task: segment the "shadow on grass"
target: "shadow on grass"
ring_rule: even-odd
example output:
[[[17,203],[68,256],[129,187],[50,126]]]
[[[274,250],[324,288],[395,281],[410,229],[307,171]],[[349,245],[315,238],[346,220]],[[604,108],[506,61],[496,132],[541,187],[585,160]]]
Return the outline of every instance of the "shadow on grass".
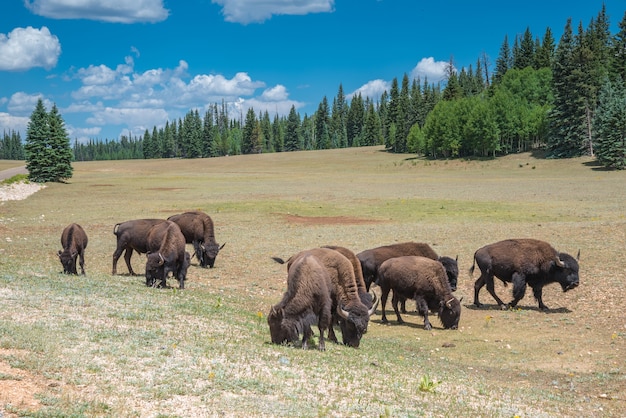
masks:
[[[482,304],[481,308],[473,304],[467,304],[463,305],[466,309],[476,311],[521,311],[536,311],[543,312],[547,314],[566,313],[573,313],[570,309],[563,307],[553,309],[549,309],[545,311],[540,310],[537,306],[518,306],[514,308],[502,309],[499,305],[495,304]]]

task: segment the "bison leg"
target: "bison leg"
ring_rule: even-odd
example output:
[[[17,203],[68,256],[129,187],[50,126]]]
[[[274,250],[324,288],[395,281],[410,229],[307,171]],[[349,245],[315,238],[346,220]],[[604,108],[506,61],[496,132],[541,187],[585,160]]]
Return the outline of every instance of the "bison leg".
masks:
[[[482,307],[482,305],[479,301],[479,293],[482,288],[485,284],[485,280],[482,274],[481,275],[475,282],[474,287],[474,305],[478,307]]]
[[[517,272],[512,274],[513,292],[513,299],[508,306],[515,307],[520,300],[524,297],[526,291],[527,283],[526,285],[525,275]]]
[[[419,314],[420,315],[424,318],[424,329],[426,330],[430,330],[432,329],[432,325],[429,320],[428,316],[429,310],[428,305],[426,301],[423,297],[419,296],[417,297],[416,298],[416,307]]]
[[[132,268],[131,261],[130,262],[133,251],[133,248],[129,247],[125,251],[124,255],[124,259],[128,268],[130,275],[134,276],[136,275]]]
[[[397,295],[397,291],[396,293],[395,290],[392,299],[392,303],[394,311],[397,317],[397,322],[400,324],[404,323],[404,322],[400,314],[398,307],[398,303],[400,298],[402,298]]]
[[[118,245],[118,246],[113,254],[112,265],[112,275],[116,275],[116,268],[118,260],[122,253],[124,249],[124,247],[122,247]]]
[[[400,299],[399,297],[400,303],[400,309],[401,313],[405,314],[407,313],[406,308],[406,298],[401,297]]]
[[[85,275],[84,262],[84,249],[79,252],[79,262],[81,270],[82,275]]]
[[[485,274],[483,280],[485,284],[487,289],[490,294],[502,309],[508,309],[508,306],[499,298],[495,292],[494,278],[493,274],[487,274],[486,276]],[[480,280],[483,276],[481,273],[481,278],[478,279]],[[476,284],[475,286],[475,292],[476,290]],[[475,298],[477,293],[476,291]]]
[[[338,340],[335,333],[333,325],[334,320],[330,325],[328,329],[328,335],[327,339],[330,341],[335,343],[338,344]]]
[[[386,287],[381,287],[382,291],[381,296],[381,309],[382,313],[381,322],[386,324],[388,322],[385,309],[387,300],[390,290],[389,288],[385,286]]]
[[[545,312],[549,310],[549,308],[543,303],[542,298],[542,286],[538,286],[538,287],[533,288],[533,292],[534,296],[538,302],[539,306],[539,309]]]

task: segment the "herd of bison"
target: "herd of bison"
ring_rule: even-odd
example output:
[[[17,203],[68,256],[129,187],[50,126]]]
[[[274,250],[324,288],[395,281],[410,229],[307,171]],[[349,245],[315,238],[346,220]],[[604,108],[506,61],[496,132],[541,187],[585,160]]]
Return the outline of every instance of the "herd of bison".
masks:
[[[357,348],[380,301],[383,324],[387,322],[385,308],[389,293],[393,291],[392,304],[398,323],[403,322],[400,312],[406,312],[405,303],[407,299],[415,300],[417,312],[423,317],[425,329],[430,330],[429,312],[437,314],[444,328],[453,330],[458,327],[461,311],[460,301],[452,294],[456,289],[458,274],[457,259],[445,256],[439,256],[427,243],[404,242],[369,249],[356,254],[345,247],[329,246],[301,251],[286,260],[273,256],[276,262],[288,265],[287,288],[280,302],[272,306],[267,318],[272,342],[278,344],[300,342],[305,349],[312,339],[312,326],[316,324],[319,330],[319,350],[325,350],[324,332],[332,342],[338,343],[334,330],[335,323],[340,327],[343,344]],[[192,211],[172,216],[167,219],[138,219],[116,224],[113,231],[117,239],[117,246],[113,255],[112,274],[116,274],[117,262],[123,251],[129,274],[135,275],[130,262],[133,251],[147,254],[145,271],[146,285],[150,287],[166,287],[166,281],[171,272],[182,290],[192,257],[196,257],[200,266],[212,268],[219,251],[225,246],[216,243],[212,219],[204,212]],[[531,288],[541,310],[548,310],[542,299],[542,289],[546,285],[557,281],[565,292],[579,285],[578,257],[556,251],[549,243],[534,239],[509,239],[487,245],[475,251],[471,274],[478,265],[481,273],[474,286],[474,305],[480,307],[479,292],[484,286],[502,309],[515,306],[524,297],[527,286]],[[65,274],[77,274],[77,260],[84,275],[84,254],[89,239],[81,225],[72,223],[63,230],[61,241],[63,248],[58,253]],[[507,305],[494,292],[494,277],[512,285],[513,299]],[[381,288],[380,300],[369,290],[373,282]],[[186,251],[186,244],[193,244],[193,255]]]

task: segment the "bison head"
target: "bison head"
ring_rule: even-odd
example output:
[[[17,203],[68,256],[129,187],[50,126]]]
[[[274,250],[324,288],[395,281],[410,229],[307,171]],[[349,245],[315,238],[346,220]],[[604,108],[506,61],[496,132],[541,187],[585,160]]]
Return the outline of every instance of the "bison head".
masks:
[[[219,252],[225,245],[225,243],[220,246],[215,242],[211,243],[204,243],[200,245],[201,252],[200,253],[200,266],[205,267],[213,268],[214,266],[215,260]]]
[[[282,307],[272,306],[268,315],[267,319],[269,326],[272,343],[277,344],[292,343],[298,341],[298,332],[296,327],[289,323],[289,321],[285,321],[284,309]]]
[[[439,260],[443,265],[447,275],[449,284],[452,292],[456,291],[459,272],[458,267],[458,256],[456,260],[446,256],[441,256],[443,257],[439,257]]]
[[[363,303],[353,303],[348,309],[344,309],[341,305],[337,305],[337,313],[341,319],[340,319],[339,323],[342,334],[343,344],[351,347],[358,348],[363,334],[367,332],[367,328],[370,316],[374,313],[378,303],[374,295],[374,301],[372,307],[368,309]]]
[[[442,301],[439,311],[439,317],[445,329],[457,329],[460,317],[461,311],[461,304],[459,300],[454,297],[452,297],[446,301]]]
[[[567,253],[559,253],[559,259],[563,265],[561,267],[555,263],[553,267],[554,271],[554,277],[561,286],[563,291],[565,292],[578,286],[579,284],[579,266],[577,258],[579,258],[580,252],[576,259]]]
[[[61,251],[59,249],[58,254],[59,258],[64,270],[63,272],[66,274],[78,274],[76,268],[76,259],[78,254],[76,251],[72,252],[66,249],[67,250]]]
[[[161,254],[156,252],[154,253],[148,253],[145,271],[146,281],[146,285],[149,287],[160,287],[165,280],[165,260]]]

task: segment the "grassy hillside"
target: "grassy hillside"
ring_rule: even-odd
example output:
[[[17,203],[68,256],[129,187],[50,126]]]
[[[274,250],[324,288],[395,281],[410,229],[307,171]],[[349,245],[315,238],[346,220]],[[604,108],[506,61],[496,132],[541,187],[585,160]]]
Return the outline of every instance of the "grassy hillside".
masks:
[[[500,417],[623,416],[626,412],[626,317],[621,306],[626,296],[626,263],[622,254],[626,241],[626,173],[599,170],[591,159],[544,160],[525,153],[494,160],[430,161],[385,153],[376,147],[325,151],[238,156],[209,159],[91,162],[74,164],[74,176],[68,184],[52,184],[23,201],[0,202],[0,414],[34,416],[395,416],[465,416]],[[287,257],[300,250],[330,244],[342,245],[356,252],[381,245],[410,240],[428,242],[440,255],[459,256],[460,275],[457,296],[464,299],[459,331],[443,330],[436,318],[429,333],[415,313],[404,315],[407,324],[397,326],[391,306],[386,306],[391,325],[380,324],[380,306],[358,350],[328,343],[324,352],[271,345],[266,318],[270,305],[279,301],[285,288],[286,268],[272,261],[271,256]],[[219,244],[226,243],[213,269],[201,269],[194,258],[184,292],[171,280],[172,289],[147,289],[143,277],[111,276],[111,257],[115,247],[113,224],[134,218],[163,218],[194,208],[212,215]],[[510,237],[530,237],[547,240],[557,249],[575,255],[580,248],[581,286],[564,294],[556,284],[544,289],[544,301],[552,311],[540,312],[530,290],[516,310],[500,311],[486,291],[481,292],[482,309],[473,308],[473,283],[468,273],[474,251],[485,244]],[[89,237],[86,258],[86,277],[64,276],[57,256],[62,229],[72,221],[83,225]],[[511,288],[498,283],[495,291],[507,302],[511,297]],[[133,269],[143,273],[146,257],[133,255]],[[128,273],[122,257],[117,272]]]

